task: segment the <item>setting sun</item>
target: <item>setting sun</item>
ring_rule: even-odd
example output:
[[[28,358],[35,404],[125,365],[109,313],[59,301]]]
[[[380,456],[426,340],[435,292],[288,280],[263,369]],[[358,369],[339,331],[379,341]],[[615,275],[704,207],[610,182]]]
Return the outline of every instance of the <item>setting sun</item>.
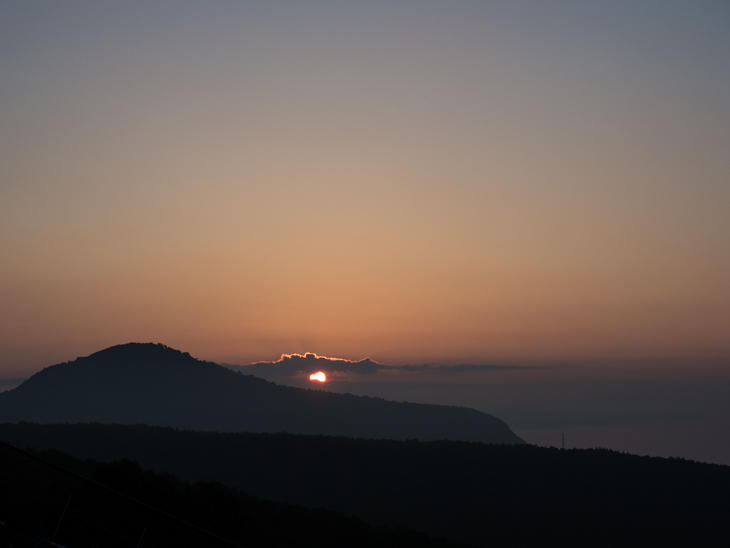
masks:
[[[314,382],[318,382],[322,383],[326,382],[327,378],[325,373],[321,371],[317,371],[319,372],[314,373],[309,376],[309,380]]]

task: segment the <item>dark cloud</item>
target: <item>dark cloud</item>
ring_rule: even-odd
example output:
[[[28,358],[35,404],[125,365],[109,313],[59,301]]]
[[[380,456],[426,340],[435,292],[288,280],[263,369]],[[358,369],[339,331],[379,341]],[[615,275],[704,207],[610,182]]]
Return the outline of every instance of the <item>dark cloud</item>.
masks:
[[[243,366],[228,366],[236,370],[272,380],[292,378],[307,378],[312,373],[323,370],[329,378],[344,378],[351,376],[371,375],[386,367],[367,358],[359,361],[348,360],[343,358],[332,358],[311,353],[303,354],[282,354],[279,360],[271,362],[259,362]]]
[[[231,368],[249,374],[272,380],[307,380],[310,374],[319,371],[325,372],[329,379],[345,381],[359,378],[384,375],[422,373],[467,373],[532,369],[532,367],[488,364],[458,364],[454,365],[436,364],[387,365],[376,362],[368,358],[358,361],[341,358],[333,358],[312,353],[298,354],[282,354],[279,360],[268,362],[259,362],[242,366],[228,366]]]
[[[461,372],[501,371],[519,370],[530,369],[534,369],[537,367],[531,366],[499,365],[489,364],[458,364],[454,365],[432,364],[421,364],[417,365],[410,365],[396,366],[393,368],[402,371],[438,371]]]

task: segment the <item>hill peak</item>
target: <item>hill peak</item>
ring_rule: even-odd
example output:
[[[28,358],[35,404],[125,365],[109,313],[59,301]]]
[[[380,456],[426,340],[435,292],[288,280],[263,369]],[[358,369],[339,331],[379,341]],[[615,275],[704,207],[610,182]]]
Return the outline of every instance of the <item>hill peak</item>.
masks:
[[[183,359],[185,360],[194,359],[189,353],[178,350],[161,343],[145,342],[131,342],[122,344],[115,345],[91,354],[83,359],[113,359],[117,358],[132,359],[148,358],[161,359]]]
[[[30,385],[36,385],[46,383],[54,383],[63,378],[70,382],[68,375],[72,373],[75,377],[83,378],[83,372],[96,372],[100,374],[105,371],[110,374],[117,375],[122,374],[136,376],[141,383],[151,374],[155,372],[161,375],[168,375],[173,371],[182,371],[209,363],[200,361],[189,354],[160,343],[148,343],[130,342],[109,347],[86,356],[80,356],[73,360],[47,367],[33,375],[17,388],[24,390]]]

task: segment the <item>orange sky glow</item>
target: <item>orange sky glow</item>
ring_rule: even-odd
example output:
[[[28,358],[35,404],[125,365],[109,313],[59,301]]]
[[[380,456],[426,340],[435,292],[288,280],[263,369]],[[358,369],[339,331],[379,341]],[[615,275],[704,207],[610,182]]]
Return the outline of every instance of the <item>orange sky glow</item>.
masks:
[[[72,6],[3,7],[0,16],[3,121],[0,128],[0,373],[10,377],[126,341],[159,341],[206,359],[238,364],[271,359],[283,353],[309,351],[358,360],[367,355],[382,363],[491,360],[518,363],[595,360],[730,361],[730,123],[727,15],[725,8],[668,8],[663,18],[644,18],[634,10],[588,5],[557,13],[497,3],[425,4],[412,10],[394,5],[293,9],[253,7],[248,3],[168,10],[141,4],[127,14],[110,15],[102,3],[76,15]]]

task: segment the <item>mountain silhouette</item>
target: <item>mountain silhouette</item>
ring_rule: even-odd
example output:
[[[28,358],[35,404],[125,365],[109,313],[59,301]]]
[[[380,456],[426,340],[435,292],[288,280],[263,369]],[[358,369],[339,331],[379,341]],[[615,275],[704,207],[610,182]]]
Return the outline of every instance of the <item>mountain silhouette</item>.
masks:
[[[468,408],[387,401],[382,399],[283,386],[252,376],[232,371],[214,363],[201,361],[185,353],[161,344],[145,343],[129,343],[108,348],[85,357],[45,368],[14,389],[0,394],[0,422],[76,423],[87,422],[152,425],[212,431],[284,432],[370,438],[435,440],[446,439],[505,444],[524,443],[504,422],[492,416]]]
[[[151,470],[168,473],[188,481],[217,481],[257,498],[357,516],[369,524],[403,528],[486,548],[505,546],[617,547],[636,546],[730,546],[727,518],[730,513],[730,467],[682,460],[639,456],[598,449],[589,450],[544,448],[528,445],[493,445],[453,441],[378,440],[284,434],[197,432],[139,425],[78,424],[68,425],[24,424],[0,424],[0,438],[16,447],[54,449],[81,459],[109,462],[128,458]],[[23,484],[0,499],[0,520],[5,520],[1,503],[5,501],[6,517],[17,510],[19,496],[29,489]],[[0,461],[0,490],[17,481],[18,469]],[[56,488],[55,519],[69,495],[66,489]],[[198,508],[211,508],[206,497],[186,511],[192,519]],[[279,527],[300,532],[298,524],[281,520]],[[247,546],[271,546],[275,543],[249,540]],[[42,472],[36,465],[28,472],[35,480]],[[352,545],[343,539],[340,546]],[[84,523],[91,521],[84,513]]]

